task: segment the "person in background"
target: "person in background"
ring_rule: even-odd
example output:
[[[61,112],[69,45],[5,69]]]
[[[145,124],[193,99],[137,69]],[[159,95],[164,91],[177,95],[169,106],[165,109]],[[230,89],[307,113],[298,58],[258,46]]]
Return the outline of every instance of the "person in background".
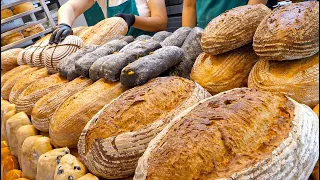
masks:
[[[224,12],[231,9],[235,7],[242,6],[248,4],[259,4],[261,3],[266,5],[267,1],[268,0],[184,0],[183,4],[182,21],[182,26],[185,27],[190,27],[192,28],[198,25],[199,27],[204,28],[205,28],[210,21]]]
[[[167,23],[167,15],[166,11],[165,0],[97,0],[97,1],[103,12],[106,18],[117,16],[123,18],[126,22],[129,28],[128,34],[136,37],[143,34],[150,35],[156,32],[161,31],[166,29]],[[62,5],[58,12],[58,25],[55,29],[50,38],[50,44],[56,44],[60,42],[73,33],[71,27],[77,17],[83,13],[92,6],[95,2],[95,0],[70,0],[63,5]]]

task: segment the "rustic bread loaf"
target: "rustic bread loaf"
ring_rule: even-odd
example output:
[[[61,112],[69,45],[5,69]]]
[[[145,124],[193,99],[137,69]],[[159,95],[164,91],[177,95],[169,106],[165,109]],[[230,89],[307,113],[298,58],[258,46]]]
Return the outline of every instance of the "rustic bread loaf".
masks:
[[[49,133],[52,141],[60,147],[66,147],[73,148],[77,146],[78,140],[82,130],[89,120],[104,106],[124,92],[125,89],[122,87],[120,83],[112,83],[101,79],[88,87],[77,93],[71,96],[61,104],[55,112],[50,121],[49,126]]]
[[[60,163],[61,158],[67,154],[70,154],[70,150],[69,149],[65,147],[65,148],[54,149],[45,153],[40,156],[38,161],[37,168],[37,174],[36,179],[39,180],[52,180],[54,179],[56,166]]]
[[[21,169],[23,173],[23,177],[31,179],[36,179],[37,175],[37,167],[38,161],[40,156],[45,153],[52,150],[52,147],[50,143],[50,139],[46,137],[40,136],[31,136],[27,138],[26,138],[22,146],[21,153]]]
[[[18,81],[15,84],[12,88],[10,92],[9,99],[10,102],[15,104],[19,96],[28,86],[37,81],[39,81],[39,80],[49,76],[49,74],[46,68],[42,68],[28,74],[24,77],[23,77]]]
[[[1,150],[1,160],[2,160],[6,157],[12,155],[9,147],[2,147]]]
[[[78,180],[99,180],[98,177],[95,176],[90,173],[87,173],[87,174],[77,179]]]
[[[35,8],[31,2],[24,2],[26,3],[22,3],[13,7],[12,10],[14,14],[18,14],[31,10]]]
[[[17,61],[18,54],[24,49],[21,48],[15,48],[2,52],[1,53],[1,69],[7,71],[8,71],[18,66]]]
[[[1,162],[1,179],[3,179],[4,175],[8,173],[10,171],[14,169],[19,169],[19,165],[16,157],[12,155],[5,157]]]
[[[253,44],[254,49],[257,55],[266,60],[290,60],[299,59],[311,56],[315,54],[319,51],[319,2],[315,1],[316,2],[305,1],[307,2],[295,3],[289,5],[277,8],[261,22],[254,35]]]
[[[221,54],[213,56],[205,53],[202,53],[197,59],[193,67],[191,74],[191,79],[199,84],[207,90],[212,94],[216,94],[221,92],[235,88],[243,87],[247,85],[248,77],[251,70],[255,64],[258,60],[257,54],[256,56],[251,45],[247,45],[240,48]]]
[[[32,36],[33,35],[41,32],[45,30],[45,29],[41,24],[38,24],[34,25],[21,31],[24,37]]]
[[[11,170],[7,173],[5,174],[3,180],[14,180],[22,177],[22,171],[17,169],[12,169],[14,170]]]
[[[181,47],[183,44],[188,35],[192,29],[193,28],[185,27],[181,27],[175,31],[169,36],[164,40],[161,42],[161,46],[163,47],[168,46],[174,46]]]
[[[283,62],[275,61],[259,60],[253,68],[250,73],[248,81],[248,87],[257,89],[262,90],[274,92],[280,92],[285,94],[290,97],[299,102],[307,105],[313,107],[319,103],[319,53],[311,57],[293,61],[281,61]]]
[[[70,35],[71,36],[67,36],[62,42],[57,45],[54,44],[46,48],[45,52],[45,59],[44,63],[46,68],[47,68],[50,73],[55,73],[57,72],[56,67],[60,60],[69,56],[83,47],[83,42],[80,38],[76,36]]]
[[[1,46],[5,46],[7,45],[23,39],[24,37],[20,32],[17,32],[13,33],[2,38],[1,39]]]
[[[90,44],[101,45],[114,37],[118,35],[126,35],[128,31],[128,27],[127,24],[122,18],[118,17],[111,17],[113,18],[108,18],[101,21],[88,30],[85,34],[81,37],[86,45]]]
[[[136,41],[140,40],[143,41],[153,38],[151,36],[147,35],[141,35],[136,38],[135,39]]]
[[[81,75],[85,77],[89,77],[89,71],[90,67],[94,64],[94,62],[98,60],[100,57],[109,55],[110,54],[120,51],[122,48],[128,44],[126,41],[122,40],[113,40],[105,44],[101,47],[97,49],[90,53],[86,54],[75,62],[75,68],[78,75]]]
[[[174,46],[166,46],[155,51],[150,55],[141,58],[133,62],[122,69],[120,80],[122,85],[127,86],[135,86],[144,84],[150,80],[159,76],[159,75],[180,62],[184,56],[184,52],[181,48]]]
[[[26,75],[39,69],[40,68],[34,67],[32,68],[26,68],[18,72],[15,72],[15,74],[12,74],[10,78],[5,82],[1,89],[1,95],[3,99],[8,100],[9,100],[9,96],[12,88],[15,84],[18,81],[22,78],[26,76]]]
[[[6,123],[6,135],[7,139],[12,155],[17,156],[18,156],[18,139],[16,136],[16,134],[19,128],[22,126],[31,124],[30,120],[27,115],[23,112],[19,112],[21,113],[18,113],[9,118]]]
[[[31,115],[31,112],[34,105],[40,98],[49,93],[63,87],[68,81],[57,73],[50,76],[43,78],[36,82],[35,82],[27,87],[19,96],[16,101],[16,110],[19,112],[23,111],[27,113],[25,114]]]
[[[266,6],[262,4],[256,5],[247,5],[234,8],[220,15],[212,20],[207,26],[204,30],[201,41],[203,51],[209,54],[214,55],[220,54],[240,47],[244,45],[249,44],[252,40],[255,32],[258,26],[265,16],[271,13],[271,10]]]
[[[156,41],[160,43],[165,40],[165,39],[171,35],[173,34],[170,32],[165,31],[161,31],[156,33],[155,33],[151,39]]]
[[[36,42],[35,44],[37,44],[43,41],[50,40],[50,38],[52,34],[53,33],[50,33],[46,35],[37,41]]]
[[[26,65],[23,65],[19,66],[7,72],[3,75],[1,77],[1,89],[4,86],[5,82],[13,76],[22,71],[26,69],[31,68],[30,66]]]
[[[44,64],[45,58],[45,52],[46,50],[49,46],[49,40],[44,40],[46,41],[41,41],[38,45],[37,43],[37,48],[35,48],[31,55],[31,64],[32,66],[41,67],[45,67],[45,62]],[[27,53],[28,56],[29,53]],[[30,51],[26,51],[28,52]]]
[[[307,179],[318,158],[318,151],[319,139],[317,138],[319,130],[319,123],[317,118],[310,108],[282,95],[245,88],[241,88],[221,93],[217,95],[202,101],[175,117],[166,128],[157,135],[149,144],[147,149],[139,161],[135,174],[134,180],[147,179],[178,179],[264,179]]]
[[[142,86],[138,86],[126,92],[99,111],[87,124],[81,134],[78,145],[79,154],[81,158],[90,171],[95,175],[110,179],[122,178],[127,177],[133,174],[138,160],[146,148],[149,141],[167,125],[173,117],[190,106],[205,98],[210,96],[210,94],[194,82],[186,79],[175,77],[166,77],[164,78],[157,78]]]
[[[54,175],[54,180],[64,180],[68,179],[68,180],[72,179],[77,179],[85,175],[86,173],[86,167],[74,156],[70,154],[67,154],[60,159],[60,163],[58,164],[57,164]]]
[[[62,103],[68,98],[74,94],[82,90],[86,87],[92,84],[91,80],[87,78],[79,77],[70,82],[66,83],[63,88],[60,89],[60,88],[52,92],[47,94],[38,100],[35,104],[32,110],[31,117],[32,122],[35,127],[41,131],[46,132],[50,131],[49,130],[49,121],[52,117],[55,111],[59,106]]]
[[[73,34],[74,35],[79,37],[79,35],[86,31],[89,27],[83,26],[77,26],[79,27],[72,28]]]
[[[1,11],[1,20],[4,19],[8,18],[9,17],[14,16],[13,12],[9,9],[4,9],[2,10]]]
[[[23,143],[25,139],[31,136],[35,136],[38,135],[38,132],[33,125],[24,125],[22,126],[17,130],[16,135],[16,139],[18,140],[17,143],[17,149],[18,155],[17,155],[19,162],[20,165],[21,163],[21,155],[20,151],[21,153]]]

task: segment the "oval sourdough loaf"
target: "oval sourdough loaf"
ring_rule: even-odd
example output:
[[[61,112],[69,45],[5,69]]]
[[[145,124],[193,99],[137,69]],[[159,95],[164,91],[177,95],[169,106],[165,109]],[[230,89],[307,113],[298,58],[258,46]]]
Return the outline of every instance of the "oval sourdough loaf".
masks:
[[[22,171],[17,169],[12,169],[14,170],[11,170],[7,173],[5,174],[3,180],[14,180],[22,177]]]
[[[16,157],[12,155],[10,155],[6,157],[1,161],[1,179],[3,178],[5,174],[6,174],[10,171],[14,169],[19,169],[19,166],[18,161]]]
[[[6,140],[1,140],[1,148],[8,147],[8,144]]]
[[[306,104],[312,108],[319,103],[319,53],[311,57],[299,60],[289,61],[281,61],[283,62],[275,61],[259,60],[253,68],[250,73],[248,81],[248,87],[257,89],[262,90],[274,92],[280,92],[285,94],[297,101],[301,103]]]
[[[54,180],[66,180],[66,179],[70,180],[75,180],[85,175],[86,173],[86,168],[83,164],[83,163],[79,161],[76,157],[70,154],[67,154],[62,157],[56,167],[54,175]]]
[[[262,4],[257,5],[247,5],[234,8],[220,15],[212,20],[207,26],[204,30],[201,41],[203,51],[209,54],[214,55],[220,54],[240,47],[244,45],[249,44],[252,40],[255,32],[258,26],[265,16],[271,13],[271,10],[266,6]]]
[[[79,35],[86,31],[89,27],[83,26],[77,26],[79,27],[72,28],[73,34],[74,35],[79,37]]]
[[[108,42],[106,41],[110,40],[116,36],[121,35],[126,35],[128,31],[128,26],[127,24],[122,18],[118,17],[111,17],[113,18],[108,18],[101,21],[95,25],[87,31],[81,37],[86,45],[91,44],[100,45],[104,42]]]
[[[1,69],[5,71],[8,71],[18,66],[17,62],[18,54],[24,49],[20,48],[15,48],[2,52],[1,53]]]
[[[77,179],[78,180],[99,180],[98,177],[95,176],[90,173],[87,173],[87,174]]]
[[[146,40],[153,38],[152,37],[148,35],[141,35],[136,38],[135,39],[136,41],[139,40],[143,41]]]
[[[52,117],[55,111],[59,106],[62,103],[68,98],[74,94],[82,90],[93,83],[90,79],[81,77],[79,77],[70,82],[66,83],[63,88],[60,88],[52,92],[47,94],[37,101],[32,109],[31,118],[33,125],[39,130],[44,132],[48,132],[49,130],[49,121]]]
[[[57,73],[44,78],[43,78],[36,82],[35,82],[27,87],[19,96],[16,101],[16,110],[19,112],[23,111],[27,113],[25,114],[31,115],[32,109],[34,105],[40,98],[49,93],[65,86],[65,85],[68,81]]]
[[[70,150],[69,149],[65,147],[65,148],[54,149],[45,153],[40,156],[38,161],[37,168],[37,173],[36,180],[54,180],[55,171],[56,167],[60,162],[61,158],[67,154],[70,154]]]
[[[2,9],[1,12],[1,20],[4,19],[8,18],[9,17],[14,16],[13,12],[9,9]]]
[[[20,151],[21,153],[23,143],[25,139],[31,136],[35,136],[38,135],[38,132],[33,125],[24,125],[22,126],[17,130],[16,135],[16,139],[18,140],[17,143],[17,149],[18,155],[17,155],[19,162],[20,165],[21,163],[21,155]]]
[[[1,77],[1,89],[4,86],[5,82],[13,76],[20,72],[21,72],[26,69],[31,68],[30,66],[26,65],[22,65],[20,66],[19,66],[7,72],[3,75]]]
[[[41,67],[45,67],[44,63],[45,57],[45,53],[44,53],[47,47],[48,49],[49,45],[49,40],[44,40],[46,41],[42,41],[38,44],[36,50],[35,48],[31,55],[31,62],[32,66]]]
[[[191,79],[198,83],[212,94],[216,94],[221,92],[235,88],[243,87],[247,85],[248,77],[251,70],[255,64],[258,60],[258,56],[255,54],[251,45],[247,45],[240,48],[221,54],[213,56],[206,53],[202,53],[197,59],[193,67],[191,74]]]
[[[20,158],[21,156],[21,162],[20,166],[23,173],[23,177],[30,179],[36,179],[37,173],[37,167],[38,161],[40,156],[45,153],[52,150],[52,147],[50,143],[50,139],[46,137],[40,136],[31,136],[27,138],[26,138],[22,146],[21,153]]]
[[[315,1],[316,2],[305,1],[307,2],[295,3],[289,5],[277,8],[261,22],[254,35],[253,44],[256,54],[264,59],[271,60],[290,60],[299,59],[311,56],[315,54],[319,51],[319,2]]]
[[[80,37],[75,36],[71,35],[69,36],[68,36],[60,43],[56,45],[55,44],[48,47],[46,49],[44,53],[44,64],[50,73],[55,73],[57,72],[56,67],[60,60],[69,56],[83,47],[83,42]]]
[[[10,92],[9,101],[14,104],[17,103],[16,101],[21,93],[30,85],[35,82],[41,79],[49,76],[49,74],[46,68],[41,68],[41,69],[34,71],[28,74],[24,77],[23,77],[18,81],[15,84],[12,88]]]
[[[160,43],[165,40],[165,39],[171,35],[172,35],[172,32],[164,31],[159,31],[161,32],[157,32],[156,35],[155,33],[151,39],[156,41]]]
[[[173,179],[177,180],[202,179],[257,179],[261,180],[270,179],[307,179],[311,173],[319,155],[318,149],[319,145],[319,122],[315,114],[310,108],[282,95],[245,88],[241,88],[221,93],[202,101],[178,115],[150,142],[147,149],[139,161],[135,174],[134,180],[147,179]]]
[[[71,96],[60,105],[53,115],[50,121],[49,126],[49,131],[50,137],[54,143],[60,147],[66,147],[73,148],[77,146],[78,140],[82,130],[90,119],[101,109],[112,100],[119,96],[125,90],[120,83],[112,83],[101,79],[77,93]]]
[[[22,3],[17,5],[12,8],[12,10],[14,14],[18,14],[34,9],[34,7],[32,3],[30,2],[24,2],[26,3]]]
[[[181,47],[192,29],[188,27],[181,27],[175,31],[169,36],[164,40],[161,42],[161,46],[163,47],[168,46],[174,46]]]
[[[200,86],[192,81],[182,78],[172,76],[153,79],[143,86],[139,86],[127,91],[102,109],[90,120],[82,132],[78,144],[78,150],[81,158],[90,171],[94,174],[101,177],[114,179],[127,177],[133,174],[139,158],[142,155],[150,140],[154,138],[170,121],[173,117],[190,106],[211,95]]]

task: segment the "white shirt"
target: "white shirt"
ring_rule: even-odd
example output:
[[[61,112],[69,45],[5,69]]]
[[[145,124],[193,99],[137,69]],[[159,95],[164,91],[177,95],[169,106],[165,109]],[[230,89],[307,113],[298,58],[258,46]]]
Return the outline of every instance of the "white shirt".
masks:
[[[137,9],[139,14],[139,16],[146,17],[150,17],[151,15],[150,10],[148,4],[149,0],[135,0],[136,2]],[[107,10],[106,6],[107,6],[106,0],[96,0],[98,3],[104,14],[104,15],[106,19]],[[128,0],[108,0],[109,4],[109,7],[114,7],[119,5],[127,1]]]

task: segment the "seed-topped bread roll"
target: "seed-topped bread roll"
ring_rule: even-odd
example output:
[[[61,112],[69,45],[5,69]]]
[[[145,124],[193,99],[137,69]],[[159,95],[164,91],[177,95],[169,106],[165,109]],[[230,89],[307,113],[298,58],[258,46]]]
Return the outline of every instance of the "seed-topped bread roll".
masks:
[[[26,3],[22,3],[18,5],[14,6],[12,10],[14,14],[18,14],[31,10],[35,8],[31,2],[24,2]]]
[[[175,117],[166,128],[157,135],[149,144],[147,149],[139,161],[135,174],[134,180],[151,179],[159,179],[163,180],[172,179],[178,180],[197,179],[307,179],[311,173],[319,155],[318,153],[319,141],[318,135],[319,131],[319,122],[316,115],[310,108],[282,95],[245,88],[224,92],[204,100]]]
[[[192,81],[183,78],[175,77],[162,77],[150,81],[146,84],[142,86],[138,86],[125,92],[119,97],[107,105],[92,118],[85,127],[81,134],[78,145],[79,154],[81,158],[90,171],[94,174],[101,177],[114,179],[127,177],[133,174],[139,158],[141,156],[150,140],[156,136],[170,121],[173,117],[192,105],[205,98],[211,95],[197,84]]]
[[[86,173],[86,167],[74,156],[70,154],[67,154],[62,157],[59,164],[57,164],[54,176],[54,180],[67,180],[65,179],[71,180],[75,180],[85,175]]]
[[[45,29],[41,24],[37,24],[33,26],[32,26],[21,31],[25,38],[26,37],[31,36],[40,32],[44,31]]]
[[[295,3],[277,8],[261,22],[254,35],[253,44],[256,54],[264,59],[271,60],[290,60],[299,59],[311,56],[315,54],[319,51],[319,2],[315,1],[305,1],[307,2]]]
[[[258,26],[265,16],[272,12],[268,7],[262,4],[257,5],[247,5],[234,8],[220,15],[212,20],[207,26],[204,30],[201,41],[203,51],[209,54],[214,55],[220,54],[240,47],[244,45],[249,44],[252,40],[255,32]]]
[[[24,49],[20,48],[15,48],[2,52],[1,53],[1,69],[5,71],[8,71],[18,66],[17,62],[18,54]]]

